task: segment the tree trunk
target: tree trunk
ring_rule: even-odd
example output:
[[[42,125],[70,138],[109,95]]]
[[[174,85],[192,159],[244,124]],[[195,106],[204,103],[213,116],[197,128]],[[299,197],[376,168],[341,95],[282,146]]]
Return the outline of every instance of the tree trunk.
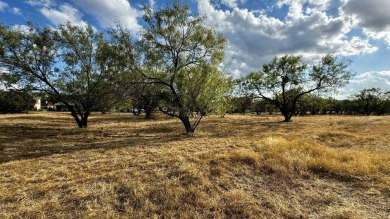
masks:
[[[79,116],[73,107],[71,109],[70,107],[71,114],[72,116],[75,120],[79,128],[86,128],[88,124],[88,118],[90,113],[89,112],[85,112],[85,113],[80,115],[81,118],[79,118]]]
[[[89,112],[85,112],[81,120],[81,125],[82,127],[80,128],[86,128],[88,124],[88,118],[90,113]]]
[[[283,117],[286,119],[282,122],[291,122],[291,116],[287,116],[289,115]]]
[[[189,116],[185,115],[180,115],[179,118],[182,122],[185,128],[186,132],[186,134],[189,134],[194,133],[195,129],[195,128],[192,127],[190,121]]]
[[[145,119],[152,119],[153,118],[152,115],[153,109],[148,107],[146,107],[144,108],[145,112]]]
[[[284,117],[284,121],[282,122],[291,122],[291,119],[293,115],[293,113],[287,112],[282,112],[282,113]]]

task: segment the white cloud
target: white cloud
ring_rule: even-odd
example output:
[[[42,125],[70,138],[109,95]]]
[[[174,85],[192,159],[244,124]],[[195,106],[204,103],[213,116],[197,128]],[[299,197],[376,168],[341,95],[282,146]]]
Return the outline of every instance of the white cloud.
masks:
[[[220,1],[223,2],[221,3],[231,8],[237,7],[238,6],[237,4],[237,0],[224,0]]]
[[[328,8],[331,4],[331,0],[278,0],[276,6],[280,8],[285,5],[289,6],[289,9],[287,17],[289,19],[293,19],[301,17],[301,16],[304,12],[308,14],[310,14],[314,13],[318,11],[324,11],[328,9]]]
[[[30,27],[26,25],[15,25],[17,24],[11,26],[12,31],[13,30],[18,31],[22,33],[26,34],[30,33]]]
[[[279,56],[285,54],[297,54],[302,55],[307,61],[313,61],[328,53],[344,55],[353,55],[369,53],[376,51],[376,47],[372,46],[368,40],[355,37],[348,39],[346,36],[351,29],[351,25],[342,17],[333,17],[320,10],[327,10],[330,4],[330,0],[323,0],[319,1],[309,0],[301,0],[297,1],[289,0],[280,1],[279,4],[289,4],[289,10],[286,18],[280,19],[264,14],[259,15],[246,9],[235,8],[231,10],[219,10],[208,0],[198,0],[198,12],[207,16],[205,23],[224,35],[228,39],[227,52],[227,59],[233,57],[234,59],[227,71],[236,76],[239,74],[244,75],[252,71],[256,71],[260,70],[263,64],[268,62],[275,56]],[[303,5],[313,8],[310,14],[303,12]]]
[[[97,19],[102,27],[106,27],[115,26],[118,21],[125,26],[134,33],[136,33],[142,28],[138,23],[137,18],[141,16],[142,12],[134,8],[130,5],[129,1],[125,0],[102,0],[98,1],[94,0],[73,0],[74,3],[81,8],[84,12],[93,16]]]
[[[8,4],[4,2],[0,1],[0,11],[4,11],[4,9],[8,7]]]
[[[361,74],[357,76],[352,80],[351,79],[351,84],[365,84],[368,85],[363,88],[369,88],[376,87],[387,90],[390,88],[390,71],[369,71],[371,72],[366,72]]]
[[[339,96],[336,97],[340,99],[346,98],[351,95],[356,93],[364,89],[377,88],[379,88],[385,91],[389,91],[390,89],[390,71],[370,71],[358,75],[353,78],[348,85],[341,89]]]
[[[149,4],[151,7],[153,9],[156,3],[155,0],[149,0]]]
[[[344,41],[345,44],[338,54],[345,56],[359,55],[363,53],[372,53],[378,50],[378,48],[370,44],[368,40],[365,40],[355,36],[355,37],[348,41]]]
[[[40,11],[52,24],[57,25],[62,24],[68,21],[73,25],[80,26],[86,26],[89,24],[81,19],[83,15],[80,11],[68,4],[64,4],[60,6],[58,10],[50,8],[44,7],[40,9]]]
[[[22,14],[20,9],[16,7],[13,7],[11,11],[12,11],[13,14],[20,15]]]
[[[386,41],[389,46],[390,44],[390,0],[376,0],[372,1],[362,0],[346,0],[344,4],[341,9],[341,13],[347,18],[351,21],[354,26],[362,28],[364,33],[369,37],[375,39],[382,39]]]
[[[32,6],[39,7],[46,7],[48,8],[56,6],[56,3],[52,0],[27,0],[26,3]]]
[[[54,0],[27,0],[26,3],[39,8],[39,10],[52,24],[57,25],[70,21],[73,25],[80,26],[84,26],[89,25],[83,19],[84,14],[87,14],[93,17],[98,21],[100,26],[104,28],[115,26],[118,22],[123,25],[135,34],[139,32],[141,28],[140,24],[138,22],[138,18],[142,16],[142,11],[136,9],[131,6],[128,0],[72,0],[74,5],[66,3],[59,5],[58,6]],[[150,4],[154,4],[154,0],[150,0]]]
[[[335,2],[332,0],[308,0],[307,2],[310,6],[308,7],[316,10],[319,10],[323,11],[328,9],[331,4],[331,2]]]
[[[5,9],[10,9],[6,11],[8,11],[12,13],[17,15],[21,15],[21,10],[19,8],[15,7],[9,8],[9,5],[7,3],[0,1],[0,11],[5,11]]]

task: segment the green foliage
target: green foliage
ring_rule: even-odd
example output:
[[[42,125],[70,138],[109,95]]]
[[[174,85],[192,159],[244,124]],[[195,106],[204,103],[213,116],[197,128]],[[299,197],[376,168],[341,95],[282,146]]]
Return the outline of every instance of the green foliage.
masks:
[[[388,100],[389,96],[390,96],[388,92],[383,92],[381,89],[377,88],[371,88],[369,89],[364,89],[354,95],[354,98],[358,107],[360,113],[368,116],[374,113],[381,115],[384,114],[389,113],[388,108]]]
[[[16,90],[12,90],[4,91],[0,90],[0,113],[20,113],[25,112],[32,109],[34,104],[34,100],[33,96],[26,91],[24,90],[20,91]]]
[[[305,64],[300,56],[290,56],[286,55],[279,58],[275,57],[270,63],[264,65],[262,72],[253,72],[243,79],[240,85],[244,92],[251,94],[255,97],[259,97],[267,101],[277,107],[284,116],[286,122],[290,121],[291,117],[297,113],[297,105],[300,99],[303,95],[311,93],[315,91],[325,91],[345,85],[353,75],[347,68],[350,62],[347,60],[339,60],[335,57],[330,55],[323,57],[319,63],[311,67],[309,72],[307,71],[309,66]]]
[[[177,93],[181,98],[184,107],[178,109],[182,114],[191,115],[195,112],[205,115],[213,112],[218,113],[222,110],[220,107],[223,103],[226,96],[230,90],[230,84],[228,79],[223,74],[214,67],[209,65],[205,65],[201,66],[196,66],[188,71],[182,71],[178,74],[177,89]]]
[[[153,112],[160,104],[162,97],[161,89],[162,91],[163,87],[159,84],[149,83],[143,83],[143,79],[140,75],[134,74],[135,78],[133,78],[133,82],[130,82],[131,86],[127,89],[126,94],[130,101],[133,108],[139,109],[143,109],[145,113],[145,118],[150,120],[153,116]]]
[[[86,127],[90,110],[106,108],[115,103],[110,100],[115,100],[114,96],[120,93],[118,83],[122,81],[121,74],[125,68],[123,62],[128,60],[123,57],[133,57],[122,53],[132,48],[125,50],[118,49],[118,45],[123,45],[123,43],[117,43],[113,37],[111,42],[103,32],[97,33],[90,26],[84,27],[78,27],[67,23],[59,26],[56,30],[48,28],[40,28],[30,24],[30,31],[24,32],[0,25],[0,67],[6,69],[13,80],[18,81],[19,86],[30,86],[35,89],[46,93],[50,96],[64,103],[70,110],[79,127]]]
[[[181,5],[179,1],[175,1],[172,6],[154,12],[150,7],[146,7],[144,17],[147,24],[142,34],[142,40],[140,44],[144,54],[143,67],[139,71],[142,75],[146,83],[152,83],[162,85],[162,105],[159,107],[162,112],[180,119],[185,127],[187,133],[194,132],[199,123],[204,116],[211,112],[223,112],[226,105],[226,96],[230,93],[231,81],[217,70],[217,65],[223,62],[226,39],[220,34],[215,33],[212,29],[203,25],[203,18],[194,16],[190,13],[188,5]],[[195,121],[191,124],[190,119],[193,115]]]
[[[251,108],[252,104],[252,97],[248,96],[241,96],[239,97],[233,97],[231,98],[232,108],[232,112],[235,113],[240,113],[245,114],[247,110]]]
[[[56,73],[54,66],[57,61],[56,59],[59,48],[54,39],[54,31],[49,28],[40,28],[29,23],[30,29],[26,32],[24,32],[7,27],[1,24],[0,27],[0,66],[9,71],[9,75],[15,82],[17,81],[22,86],[33,84],[38,88],[44,89],[48,86],[45,82]]]
[[[328,91],[333,89],[342,87],[346,85],[349,81],[355,74],[348,70],[348,67],[351,63],[351,61],[346,59],[340,59],[334,56],[330,55],[325,55],[318,64],[312,66],[312,69],[309,75],[310,80],[315,83],[316,87],[315,86],[316,90]]]

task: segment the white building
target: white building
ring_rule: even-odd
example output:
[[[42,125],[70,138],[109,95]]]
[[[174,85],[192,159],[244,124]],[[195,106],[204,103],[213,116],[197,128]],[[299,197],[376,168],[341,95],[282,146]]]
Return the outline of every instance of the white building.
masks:
[[[36,110],[40,110],[41,108],[41,97],[34,97],[35,102],[34,105],[34,109]]]

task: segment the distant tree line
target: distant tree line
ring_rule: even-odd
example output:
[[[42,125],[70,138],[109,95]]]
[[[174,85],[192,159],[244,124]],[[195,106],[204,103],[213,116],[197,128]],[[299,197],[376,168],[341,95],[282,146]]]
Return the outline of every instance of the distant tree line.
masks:
[[[390,115],[390,91],[383,91],[378,88],[372,88],[370,89],[364,89],[352,95],[347,99],[340,100],[328,97],[328,98],[313,94],[307,94],[305,95],[297,101],[297,105],[293,114],[302,116],[307,115],[363,115],[367,116],[372,115]],[[229,113],[239,113],[243,114],[248,113],[254,113],[258,115],[265,113],[269,114],[280,113],[279,109],[272,104],[264,100],[255,98],[251,96],[240,96],[232,98],[231,107]]]

